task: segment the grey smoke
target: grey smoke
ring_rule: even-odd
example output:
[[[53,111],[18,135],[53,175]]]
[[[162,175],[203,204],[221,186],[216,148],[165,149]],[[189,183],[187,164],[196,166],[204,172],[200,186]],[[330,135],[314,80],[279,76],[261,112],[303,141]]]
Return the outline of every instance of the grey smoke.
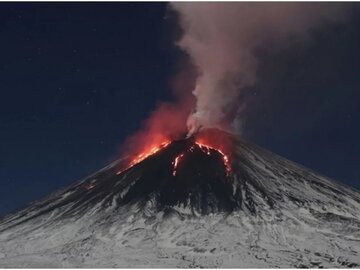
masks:
[[[200,126],[238,129],[237,123],[241,123],[243,110],[246,101],[239,102],[239,97],[246,87],[253,86],[256,82],[256,75],[258,60],[255,54],[255,50],[264,43],[280,46],[285,43],[291,38],[306,40],[310,37],[310,30],[320,28],[329,23],[346,20],[348,6],[338,3],[230,3],[219,3],[213,2],[207,3],[197,2],[174,2],[170,4],[180,15],[180,23],[184,33],[177,45],[189,54],[199,73],[193,94],[196,98],[196,107],[193,114],[189,115],[188,124],[190,133],[194,131]],[[233,109],[237,109],[234,115]]]

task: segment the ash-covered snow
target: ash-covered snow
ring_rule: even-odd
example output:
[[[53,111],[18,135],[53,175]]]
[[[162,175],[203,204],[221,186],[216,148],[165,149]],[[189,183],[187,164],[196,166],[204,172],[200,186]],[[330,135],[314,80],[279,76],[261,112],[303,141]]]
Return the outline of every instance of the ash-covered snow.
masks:
[[[216,211],[201,212],[202,207],[192,207],[192,203],[199,202],[190,195],[175,205],[169,204],[161,205],[161,194],[164,183],[154,178],[142,177],[149,174],[149,169],[156,172],[152,176],[171,177],[171,160],[169,156],[178,154],[165,149],[154,157],[116,176],[116,171],[119,161],[63,191],[54,194],[0,221],[0,267],[211,267],[360,267],[360,193],[296,164],[237,138],[232,138],[235,142],[230,186],[232,190],[231,196],[237,200],[235,209],[228,211],[215,207]],[[219,207],[224,202],[213,194],[206,199]],[[156,171],[162,163],[170,171],[165,173]],[[143,186],[142,181],[150,181],[154,188],[149,191],[150,186]],[[139,198],[135,188],[145,192],[144,198]],[[89,183],[94,183],[95,187],[88,190],[84,187]],[[199,190],[191,187],[191,192]],[[177,181],[169,177],[168,181]]]

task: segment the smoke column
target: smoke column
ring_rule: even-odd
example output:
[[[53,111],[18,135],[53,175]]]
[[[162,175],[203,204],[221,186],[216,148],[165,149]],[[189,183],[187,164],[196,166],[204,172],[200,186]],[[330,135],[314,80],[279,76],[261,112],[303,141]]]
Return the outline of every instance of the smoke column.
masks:
[[[170,6],[180,14],[180,24],[183,30],[183,35],[177,45],[189,54],[199,73],[193,93],[196,98],[196,108],[187,120],[189,135],[197,130],[200,126],[224,128],[239,132],[239,125],[243,119],[243,111],[247,100],[239,100],[241,93],[248,87],[253,86],[256,82],[256,75],[258,60],[256,56],[256,49],[267,44],[277,48],[291,39],[307,40],[311,30],[322,27],[326,24],[345,19],[347,14],[345,5],[337,3],[215,3],[173,2]]]

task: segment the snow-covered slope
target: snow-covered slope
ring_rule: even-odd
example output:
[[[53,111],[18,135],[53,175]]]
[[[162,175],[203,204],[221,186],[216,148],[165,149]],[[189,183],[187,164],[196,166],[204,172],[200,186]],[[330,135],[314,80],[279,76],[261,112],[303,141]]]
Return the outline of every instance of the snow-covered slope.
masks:
[[[120,160],[68,188],[30,206],[0,221],[0,267],[211,267],[360,267],[360,193],[333,181],[310,170],[233,136],[226,134],[232,142],[231,173],[227,172],[221,154],[213,149],[189,148],[193,143],[192,138],[174,142],[129,169],[119,172],[126,160]],[[185,151],[187,153],[174,174],[174,159]]]

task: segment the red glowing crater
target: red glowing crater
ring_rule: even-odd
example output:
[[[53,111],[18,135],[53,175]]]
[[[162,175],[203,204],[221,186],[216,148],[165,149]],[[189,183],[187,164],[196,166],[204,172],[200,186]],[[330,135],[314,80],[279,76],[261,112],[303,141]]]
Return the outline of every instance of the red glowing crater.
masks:
[[[193,143],[185,150],[176,156],[172,162],[173,169],[172,173],[173,177],[177,175],[177,170],[181,161],[185,157],[188,152],[193,152],[195,148],[199,148],[203,152],[208,155],[211,155],[212,151],[216,151],[217,153],[221,155],[223,162],[225,166],[227,175],[231,174],[231,164],[230,160],[231,146],[231,142],[228,136],[221,134],[223,133],[218,132],[206,131],[196,134],[193,138]],[[119,174],[128,169],[139,163],[145,159],[155,154],[162,149],[166,148],[171,142],[169,139],[165,141],[157,144],[153,144],[147,147],[141,152],[133,157],[125,168],[116,173]]]
[[[193,145],[188,149],[184,152],[175,157],[174,161],[172,162],[173,166],[173,176],[176,176],[179,164],[184,156],[187,152],[193,152],[194,148],[194,147],[198,147],[202,150],[201,151],[208,155],[211,155],[211,150],[213,150],[217,152],[222,156],[223,162],[225,166],[227,175],[229,175],[231,171],[231,167],[229,159],[227,155],[226,155],[220,150],[208,145],[195,141],[194,145]]]

